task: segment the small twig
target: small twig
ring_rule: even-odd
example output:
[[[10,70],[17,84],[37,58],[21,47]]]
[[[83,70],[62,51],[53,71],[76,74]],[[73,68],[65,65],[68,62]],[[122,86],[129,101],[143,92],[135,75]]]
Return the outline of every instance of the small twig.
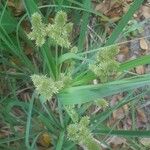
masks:
[[[101,42],[103,42],[102,38],[92,29],[89,25],[87,25],[88,29],[94,33],[98,38]]]

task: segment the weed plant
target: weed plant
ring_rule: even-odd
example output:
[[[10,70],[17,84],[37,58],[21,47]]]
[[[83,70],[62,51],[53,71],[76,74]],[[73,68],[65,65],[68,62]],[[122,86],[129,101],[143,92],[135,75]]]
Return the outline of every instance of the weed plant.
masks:
[[[90,0],[82,3],[75,1],[55,1],[39,8],[34,0],[23,0],[26,13],[18,22],[12,15],[7,6],[8,1],[2,3],[0,10],[0,42],[2,71],[0,73],[0,77],[7,81],[9,88],[7,92],[2,94],[0,102],[1,112],[0,116],[2,123],[14,133],[10,137],[0,139],[0,149],[8,149],[10,145],[16,144],[19,149],[27,149],[34,150],[38,149],[38,140],[41,135],[46,132],[51,138],[51,144],[54,150],[71,150],[78,149],[79,146],[84,149],[93,150],[99,150],[105,147],[111,149],[104,140],[109,136],[118,136],[125,137],[129,142],[128,147],[135,149],[139,149],[144,146],[139,144],[137,138],[150,136],[149,129],[141,130],[136,129],[135,122],[134,111],[132,111],[132,116],[133,130],[117,130],[115,125],[112,127],[106,126],[106,121],[111,115],[115,111],[125,105],[141,100],[145,94],[149,93],[149,88],[144,88],[149,86],[150,82],[150,78],[149,74],[139,75],[130,74],[129,70],[139,65],[149,64],[150,55],[140,57],[134,60],[127,61],[123,63],[118,63],[116,57],[119,52],[119,47],[117,41],[127,23],[138,8],[142,4],[143,0],[137,0],[133,2],[128,11],[121,19],[110,36],[106,38],[106,42],[101,42],[98,47],[95,47],[92,41],[89,50],[84,48],[86,36],[88,32],[88,26],[91,15],[99,17],[108,22],[108,24],[114,25],[106,16],[93,10],[91,4]],[[111,96],[123,92],[127,92],[124,98],[112,107],[108,104]],[[25,31],[21,25],[23,21],[31,21],[31,32]],[[22,42],[32,48],[32,55],[27,56]],[[27,90],[29,94],[27,101],[22,101],[20,95]],[[13,113],[13,108],[19,108],[23,114],[18,116]],[[93,107],[102,110],[95,113],[88,113]],[[80,32],[73,35],[76,26],[80,26]],[[17,127],[26,128],[20,134]],[[136,94],[135,89],[140,88],[140,92]],[[49,14],[53,14],[52,18]],[[16,63],[13,58],[18,61]],[[96,84],[92,83],[96,80]],[[18,144],[20,141],[22,144]]]

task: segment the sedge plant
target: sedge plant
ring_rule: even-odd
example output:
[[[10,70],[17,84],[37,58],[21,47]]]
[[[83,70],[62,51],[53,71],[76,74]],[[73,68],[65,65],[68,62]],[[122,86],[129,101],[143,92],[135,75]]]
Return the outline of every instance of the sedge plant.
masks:
[[[141,94],[136,95],[132,90],[150,84],[150,79],[149,75],[131,76],[124,71],[149,62],[150,56],[145,56],[121,64],[117,61],[116,57],[119,52],[119,47],[114,43],[130,18],[142,1],[135,1],[128,13],[124,16],[106,43],[106,45],[91,50],[83,51],[83,43],[86,33],[89,15],[91,13],[103,17],[103,15],[90,10],[90,3],[83,5],[79,3],[75,4],[84,7],[83,20],[81,26],[82,31],[79,37],[78,44],[74,43],[74,39],[72,37],[74,25],[70,20],[65,11],[59,10],[50,20],[44,18],[33,0],[27,0],[23,2],[31,21],[31,32],[27,33],[28,41],[25,37],[25,33],[20,35],[34,50],[34,63],[25,55],[19,44],[19,41],[17,37],[18,47],[13,42],[6,31],[0,23],[1,32],[0,37],[3,42],[2,47],[6,46],[11,49],[11,53],[17,56],[23,63],[26,68],[24,69],[20,69],[17,65],[13,64],[17,71],[22,73],[9,74],[15,76],[11,85],[12,93],[17,100],[16,101],[8,99],[3,108],[1,111],[5,117],[2,119],[6,120],[15,126],[15,123],[26,124],[26,130],[24,135],[10,138],[0,141],[2,148],[7,147],[3,144],[25,139],[25,145],[21,146],[31,150],[38,149],[37,145],[39,136],[46,132],[50,138],[52,147],[57,150],[69,150],[78,149],[79,146],[86,150],[99,150],[103,147],[110,148],[105,142],[105,135],[125,136],[128,138],[141,136],[144,137],[149,137],[149,131],[140,131],[134,130],[130,131],[116,130],[115,125],[112,127],[105,126],[105,122],[111,115],[114,111],[127,104],[141,99],[148,92],[148,88]],[[23,85],[28,84],[32,85],[31,90],[34,93],[29,103],[18,101],[18,97],[16,95],[18,80],[22,79]],[[127,91],[127,96],[111,108],[109,105],[109,100],[107,96]],[[25,117],[21,118],[15,116],[10,112],[14,106],[21,108],[27,116],[27,124]],[[97,111],[90,112],[94,106]],[[19,27],[20,22],[19,22],[17,31],[22,31]],[[96,84],[92,83],[96,80]],[[7,114],[11,113],[11,117]]]
[[[31,79],[34,85],[36,94],[42,98],[42,104],[45,105],[52,101],[57,101],[58,104],[57,109],[60,116],[60,123],[61,129],[63,133],[63,140],[70,141],[81,146],[82,148],[90,150],[97,150],[101,149],[102,144],[94,136],[90,123],[90,116],[87,116],[85,112],[81,115],[80,112],[85,105],[85,104],[78,104],[78,102],[72,102],[72,98],[71,94],[69,90],[77,82],[78,78],[75,77],[80,75],[80,73],[82,78],[86,78],[86,74],[90,73],[91,75],[88,82],[83,83],[83,85],[89,83],[95,78],[102,86],[107,87],[107,84],[118,78],[122,72],[119,70],[120,64],[116,59],[116,57],[119,52],[118,46],[114,45],[106,47],[100,49],[93,55],[93,59],[89,59],[83,56],[78,53],[78,48],[71,44],[70,36],[73,28],[73,24],[67,20],[67,14],[63,11],[59,11],[56,15],[51,23],[45,24],[42,20],[42,16],[38,13],[34,13],[31,18],[32,30],[28,35],[29,39],[34,40],[37,47],[41,48],[48,42],[50,46],[54,48],[54,52],[51,52],[54,59],[53,58],[54,69],[52,68],[49,70],[53,70],[53,74],[35,74],[31,75]],[[106,109],[108,107],[108,103],[105,99],[101,99],[94,95],[93,95],[95,103],[94,104],[98,107]],[[82,74],[82,70],[75,72],[74,71],[79,64],[78,61],[85,61],[85,68],[83,76]],[[82,98],[82,89],[83,91],[83,97],[86,96],[84,92],[85,88],[81,86],[81,90],[80,93]],[[85,110],[92,105],[88,100],[86,104],[88,106]],[[126,81],[123,83],[127,89],[129,85],[125,85]],[[76,95],[73,99],[80,97],[80,95]],[[61,147],[63,150],[63,143],[61,143]],[[69,102],[65,102],[66,98]],[[131,90],[134,86],[131,85]],[[41,51],[45,51],[42,48]],[[66,120],[68,120],[66,124]],[[78,99],[75,100],[78,101]]]

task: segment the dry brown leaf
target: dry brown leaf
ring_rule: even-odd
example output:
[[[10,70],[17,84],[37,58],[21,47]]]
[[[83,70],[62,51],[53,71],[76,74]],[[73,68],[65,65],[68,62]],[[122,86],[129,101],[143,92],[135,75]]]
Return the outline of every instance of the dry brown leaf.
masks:
[[[121,62],[125,61],[125,55],[123,54],[119,54],[117,55],[117,59],[120,63]]]
[[[113,116],[114,120],[119,120],[124,118],[125,114],[123,109],[121,108],[119,108],[119,109],[113,112]]]
[[[141,39],[140,41],[140,45],[141,49],[146,50],[148,50],[148,44],[145,39]]]
[[[133,2],[133,0],[126,0],[127,3],[129,3]]]
[[[116,21],[119,21],[117,20],[116,19],[120,19],[120,18],[123,14],[123,3],[115,2],[117,3],[112,4],[111,8],[109,10],[106,15],[111,18],[115,18],[115,22]]]
[[[137,127],[139,128],[143,128],[144,126],[147,122],[147,118],[143,110],[141,109],[137,109]]]
[[[124,118],[128,111],[129,110],[128,105],[125,105],[121,108],[120,108],[113,112],[113,119],[115,120],[119,120]]]
[[[10,63],[14,64],[18,66],[21,66],[21,62],[20,61],[17,57],[13,56],[10,58]]]
[[[123,107],[125,114],[129,111],[129,108],[127,104],[123,106]]]
[[[143,16],[147,19],[150,18],[150,7],[146,6],[142,6],[142,12]]]
[[[113,115],[113,120],[116,120],[124,118],[125,113],[124,112],[125,109],[124,108],[121,108],[117,109],[117,110],[113,112],[112,117]],[[119,95],[114,95],[111,100],[110,103],[111,108],[112,106],[116,105],[117,102],[118,104],[118,100],[119,102],[122,98],[122,94],[117,94]]]
[[[95,10],[98,11],[103,12],[101,13],[106,14],[109,10],[111,6],[111,0],[106,0],[102,2],[101,3],[96,5]]]
[[[137,109],[138,119],[139,117],[140,121],[145,122],[147,122],[147,118],[143,110],[141,109]]]
[[[145,73],[145,69],[144,66],[140,65],[141,66],[137,66],[136,69],[135,67],[136,73],[141,75]]]
[[[109,143],[111,143],[116,146],[123,144],[127,143],[126,142],[126,139],[124,138],[119,137],[115,136],[114,136],[110,139]]]
[[[129,47],[127,46],[123,46],[120,48],[120,52],[125,55],[128,55],[129,51]]]
[[[150,146],[150,138],[144,138],[140,139],[140,142],[145,146]]]
[[[132,122],[130,117],[129,114],[123,122],[123,129],[126,130],[131,130],[132,126]]]
[[[51,141],[51,138],[49,134],[45,132],[45,133],[42,134],[39,138],[38,142],[41,146],[45,147],[49,147],[51,143],[52,139]]]
[[[20,15],[24,12],[25,8],[24,7],[23,2],[24,1],[20,0],[16,2],[14,1],[16,0],[8,0],[8,6],[12,8],[15,16],[19,16]]]

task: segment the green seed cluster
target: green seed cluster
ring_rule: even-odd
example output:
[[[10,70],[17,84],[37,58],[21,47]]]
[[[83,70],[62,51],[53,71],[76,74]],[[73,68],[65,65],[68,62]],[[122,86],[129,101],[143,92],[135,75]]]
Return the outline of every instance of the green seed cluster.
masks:
[[[104,108],[104,109],[108,107],[109,104],[108,103],[105,99],[98,99],[100,100],[96,100],[95,103],[98,107],[103,108]]]
[[[58,93],[60,89],[62,89],[64,85],[63,82],[64,81],[54,81],[54,80],[43,75],[37,75],[35,74],[31,76],[32,82],[33,80],[34,85],[36,88],[37,93],[41,95],[46,99],[49,100],[51,99],[53,95]]]
[[[46,25],[42,23],[42,18],[40,14],[36,12],[36,13],[33,14],[31,20],[32,26],[31,30],[32,28],[32,33],[31,31],[28,35],[29,39],[34,40],[36,41],[36,45],[39,47],[43,45],[45,42],[45,38],[47,34],[46,33]]]
[[[66,75],[63,73],[61,73],[60,76],[59,80],[62,81],[63,85],[63,87],[65,87],[69,86],[71,81],[72,81],[72,79],[70,75]]]
[[[114,75],[116,75],[119,65],[119,61],[118,63],[115,59],[116,54],[117,55],[119,51],[118,47],[114,46],[110,46],[112,47],[107,47],[99,51],[96,56],[96,60],[93,65],[92,63],[89,67],[92,72],[94,72],[95,75],[98,76],[101,81],[102,82],[106,82],[111,79]]]
[[[65,108],[65,109],[70,117],[74,123],[78,122],[79,118],[77,112],[75,110],[75,106],[73,105],[68,105],[64,106]]]
[[[96,142],[94,141],[91,131],[89,130],[89,126],[88,128],[90,122],[89,117],[85,116],[86,117],[82,117],[80,121],[80,122],[72,124],[69,125],[67,129],[68,133],[68,138],[76,143],[84,145],[86,147],[87,147],[88,150],[98,150],[100,149]]]
[[[71,44],[69,40],[69,34],[71,33],[73,25],[72,23],[67,23],[67,14],[65,12],[61,11],[57,13],[54,19],[54,21],[51,25],[50,23],[46,25],[43,23],[42,22],[42,18],[40,14],[38,13],[34,13],[31,18],[32,28],[32,32],[28,35],[31,40],[35,40],[38,47],[41,47],[45,42],[46,38],[48,38],[48,37],[52,40],[54,44],[61,46],[61,47],[70,48]]]
[[[56,44],[62,46],[60,47],[70,48],[71,44],[69,40],[69,34],[71,33],[73,25],[72,23],[67,23],[67,14],[65,12],[61,11],[57,13],[54,19],[54,23],[52,24],[48,24],[47,29],[46,27],[47,33],[47,35],[51,38],[52,38],[55,43],[56,41]]]
[[[71,48],[70,52],[73,53],[77,53],[78,52],[78,48],[75,46]]]

